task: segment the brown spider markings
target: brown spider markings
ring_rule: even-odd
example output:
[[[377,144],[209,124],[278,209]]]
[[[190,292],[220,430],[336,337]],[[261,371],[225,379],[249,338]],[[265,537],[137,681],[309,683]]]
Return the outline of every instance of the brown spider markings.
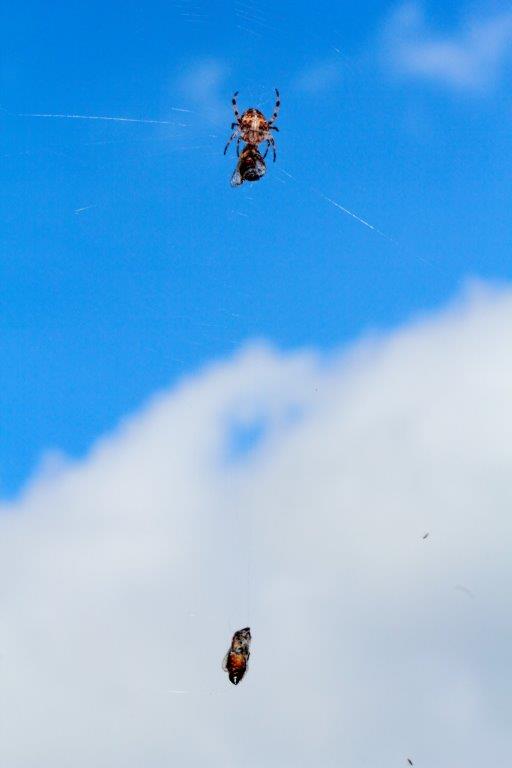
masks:
[[[273,153],[273,159],[276,160],[276,153],[275,142],[271,131],[276,131],[280,130],[274,124],[278,116],[280,105],[280,100],[279,91],[275,88],[276,100],[273,114],[268,121],[262,112],[254,107],[250,107],[240,115],[237,104],[237,100],[238,90],[234,95],[232,99],[232,104],[236,122],[232,123],[231,127],[235,129],[224,149],[225,155],[232,140],[237,138],[237,155],[239,155],[239,146],[242,141],[257,148],[263,142],[267,142],[267,147],[263,159],[272,145]]]

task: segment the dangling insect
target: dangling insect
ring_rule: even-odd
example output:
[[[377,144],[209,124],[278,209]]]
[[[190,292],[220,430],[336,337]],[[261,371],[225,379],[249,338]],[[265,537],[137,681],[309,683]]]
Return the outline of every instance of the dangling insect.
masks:
[[[236,686],[243,678],[247,669],[250,652],[251,633],[249,627],[234,632],[230,648],[223,661],[223,669],[228,672],[229,680]]]
[[[253,107],[247,109],[240,115],[237,104],[237,100],[238,90],[234,95],[232,99],[232,105],[236,121],[232,123],[231,128],[236,128],[228,141],[224,150],[225,155],[232,140],[237,138],[237,153],[238,155],[240,142],[243,141],[249,145],[253,145],[257,147],[263,142],[267,141],[267,147],[264,158],[272,145],[273,153],[273,159],[276,160],[276,152],[274,139],[271,132],[279,130],[274,124],[278,116],[281,102],[280,101],[279,91],[275,88],[276,100],[273,114],[268,121],[261,111]]]
[[[241,153],[235,170],[231,179],[231,186],[239,186],[245,181],[249,181],[254,182],[259,180],[266,174],[266,166],[263,158],[255,145],[249,144],[244,147]]]

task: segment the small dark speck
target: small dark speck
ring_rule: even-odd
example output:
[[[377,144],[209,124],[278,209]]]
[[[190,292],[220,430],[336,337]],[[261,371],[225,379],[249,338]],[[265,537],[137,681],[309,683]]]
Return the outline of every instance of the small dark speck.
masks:
[[[412,760],[409,758],[407,758],[407,761],[410,766],[413,766],[414,765]]]
[[[423,537],[423,540],[427,539],[429,536],[429,532],[427,532],[423,535],[422,539]]]

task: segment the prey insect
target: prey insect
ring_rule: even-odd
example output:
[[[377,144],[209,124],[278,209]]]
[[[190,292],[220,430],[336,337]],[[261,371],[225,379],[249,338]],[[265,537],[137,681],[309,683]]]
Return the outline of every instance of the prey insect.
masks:
[[[250,647],[251,637],[250,628],[247,627],[235,632],[232,639],[230,648],[223,661],[223,669],[228,672],[229,679],[235,686],[241,681],[245,674],[247,669],[250,652]]]
[[[250,181],[252,182],[260,180],[266,173],[266,167],[264,159],[255,145],[249,144],[244,147],[239,157],[236,168],[231,179],[231,186],[240,186],[245,181]]]

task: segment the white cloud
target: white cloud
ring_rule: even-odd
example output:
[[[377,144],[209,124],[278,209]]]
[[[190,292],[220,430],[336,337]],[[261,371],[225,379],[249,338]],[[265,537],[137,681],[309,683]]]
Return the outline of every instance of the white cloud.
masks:
[[[222,121],[226,122],[226,115],[230,115],[230,99],[223,98],[227,72],[226,65],[217,59],[205,59],[196,61],[189,66],[184,72],[179,75],[176,85],[178,91],[186,101],[197,109],[213,123]]]
[[[3,508],[0,520],[1,619],[0,624],[0,764],[14,768],[82,768],[267,765],[402,766],[410,755],[418,766],[479,768],[489,764],[505,764],[509,749],[509,657],[512,634],[509,605],[512,486],[512,292],[479,289],[444,312],[386,336],[363,341],[339,357],[326,360],[312,353],[282,354],[258,345],[213,366],[159,397],[97,445],[86,460],[37,477],[19,501]],[[250,623],[254,633],[250,674],[236,689],[227,682],[220,663],[232,630]],[[229,449],[233,427],[253,421],[266,424],[260,443],[234,458]],[[474,592],[472,601],[456,585]]]
[[[402,74],[438,82],[454,89],[479,92],[493,86],[499,77],[512,51],[512,12],[505,12],[491,16],[471,19],[458,30],[452,33],[434,33],[429,30],[422,5],[415,2],[408,2],[397,9],[388,21],[383,38],[386,58],[396,71]]]
[[[323,61],[309,66],[302,70],[298,75],[295,82],[295,89],[311,94],[321,93],[322,94],[334,88],[340,84],[342,75],[340,67],[338,63],[334,61]]]

